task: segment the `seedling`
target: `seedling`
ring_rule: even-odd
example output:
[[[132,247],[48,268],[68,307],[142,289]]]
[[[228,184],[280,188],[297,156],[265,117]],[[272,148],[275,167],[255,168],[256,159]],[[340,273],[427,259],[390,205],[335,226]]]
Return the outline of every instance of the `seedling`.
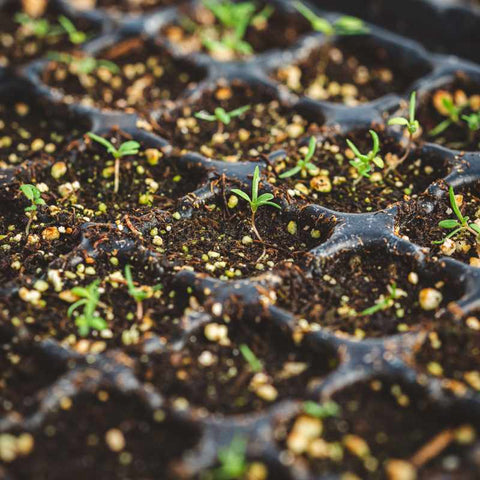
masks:
[[[406,127],[409,135],[408,143],[406,151],[404,155],[399,159],[399,163],[402,163],[409,155],[412,147],[414,134],[419,130],[420,126],[419,121],[415,119],[416,101],[416,91],[412,92],[410,97],[409,112],[409,118],[397,117],[393,118],[389,120],[388,125],[398,125]]]
[[[264,10],[255,16],[256,7],[254,2],[233,2],[229,0],[203,0],[204,6],[211,11],[218,20],[222,26],[223,31],[219,33],[219,38],[214,40],[203,34],[202,39],[203,43],[208,50],[213,51],[224,51],[237,53],[241,55],[249,55],[253,53],[253,48],[244,38],[248,27],[258,21],[265,22],[274,11],[272,7],[267,5]]]
[[[298,160],[296,166],[278,176],[281,178],[288,178],[293,176],[301,172],[308,172],[315,173],[318,169],[311,161],[315,153],[316,147],[316,139],[313,137],[311,137],[309,143],[308,151],[304,158]]]
[[[99,305],[100,295],[99,285],[101,280],[99,278],[86,287],[74,287],[70,292],[81,299],[77,301],[70,306],[67,312],[68,317],[71,317],[75,311],[81,307],[83,307],[83,312],[75,318],[75,323],[81,336],[85,336],[88,335],[91,329],[101,331],[107,327],[106,321],[97,314],[96,310]]]
[[[256,166],[253,177],[252,184],[252,193],[251,197],[246,193],[241,190],[237,189],[232,189],[232,192],[239,196],[250,204],[251,212],[252,212],[251,219],[252,228],[259,241],[263,243],[262,237],[260,235],[256,227],[255,220],[255,215],[259,207],[268,205],[276,208],[281,210],[280,206],[270,201],[274,198],[274,195],[270,193],[265,193],[259,196],[258,197],[258,193],[260,178],[260,171],[258,166]]]
[[[143,301],[148,298],[150,298],[153,294],[155,292],[162,289],[162,285],[157,285],[153,287],[143,286],[139,287],[135,287],[131,271],[131,266],[126,264],[125,269],[125,278],[127,282],[128,292],[137,304],[137,317],[140,321],[143,317]]]
[[[218,455],[218,459],[220,466],[212,471],[206,478],[216,480],[237,480],[243,478],[247,472],[248,464],[246,459],[247,441],[245,438],[236,435],[228,446],[219,450]]]
[[[452,124],[458,124],[460,121],[460,115],[467,105],[456,105],[451,98],[447,97],[443,97],[441,101],[443,106],[447,112],[448,118],[439,124],[429,132],[429,135],[434,137],[439,135],[449,128]]]
[[[263,371],[263,364],[253,352],[246,344],[241,344],[239,347],[240,352],[248,363],[252,372],[257,373]]]
[[[120,71],[119,67],[114,63],[108,60],[99,59],[89,56],[74,56],[66,53],[52,52],[48,52],[47,59],[70,66],[72,70],[78,74],[82,74],[89,75],[100,68],[104,68],[114,74]]]
[[[80,44],[86,41],[87,35],[83,32],[78,30],[70,19],[63,15],[58,18],[59,23],[63,29],[67,34],[69,38],[70,42],[76,45]]]
[[[380,168],[384,168],[384,162],[380,156],[378,155],[380,150],[380,143],[379,138],[376,132],[372,130],[368,130],[372,138],[373,144],[372,150],[366,154],[362,154],[352,141],[348,139],[346,141],[349,147],[354,153],[356,158],[349,162],[357,171],[361,175],[357,181],[358,182],[363,177],[369,178],[372,170],[372,163]]]
[[[466,231],[474,235],[478,244],[480,244],[480,226],[475,223],[469,223],[469,217],[462,214],[458,205],[455,195],[453,187],[449,186],[449,196],[451,207],[456,216],[456,219],[449,219],[440,221],[438,225],[443,229],[453,230],[441,240],[432,242],[434,245],[441,245],[448,239],[453,238],[462,232]]]
[[[119,189],[120,165],[120,159],[126,156],[139,154],[138,153],[141,145],[137,142],[132,140],[122,143],[118,149],[108,140],[91,132],[86,133],[91,139],[105,147],[108,153],[112,155],[115,161],[115,171],[114,188],[114,192],[117,193]]]
[[[213,122],[217,121],[219,126],[219,131],[222,132],[224,125],[229,125],[232,119],[240,116],[251,108],[250,105],[246,105],[233,110],[227,113],[222,107],[218,107],[214,109],[214,114],[210,114],[204,111],[197,112],[194,116],[199,119],[206,121]]]
[[[364,310],[359,314],[362,316],[369,316],[374,314],[380,311],[386,310],[394,306],[395,300],[407,295],[403,290],[397,288],[396,282],[392,282],[392,284],[387,287],[388,291],[388,295],[383,295],[376,301],[375,305]]]
[[[300,1],[296,1],[294,4],[295,8],[308,20],[315,31],[323,33],[327,36],[340,35],[357,35],[369,33],[369,29],[365,25],[363,21],[355,17],[347,16],[343,16],[332,22],[331,22],[324,18],[317,15]]]
[[[33,216],[32,212],[36,212],[39,205],[45,205],[46,203],[41,197],[41,193],[35,185],[29,184],[24,184],[20,186],[20,190],[31,203],[31,205],[25,208],[24,211],[29,214],[28,217],[29,219],[27,223],[26,230],[26,235],[28,236],[32,221],[33,221]]]
[[[339,415],[341,410],[339,406],[336,402],[330,401],[321,404],[313,401],[307,401],[303,403],[303,409],[306,414],[321,419],[330,417],[334,417]]]
[[[480,112],[476,113],[472,113],[468,115],[462,115],[462,119],[466,122],[469,130],[469,140],[473,142],[475,132],[479,130],[480,130]]]
[[[53,25],[45,18],[34,18],[29,16],[28,14],[19,12],[15,16],[14,18],[16,22],[25,27],[37,38],[42,39],[51,36],[56,36],[61,34],[62,30],[60,27]]]

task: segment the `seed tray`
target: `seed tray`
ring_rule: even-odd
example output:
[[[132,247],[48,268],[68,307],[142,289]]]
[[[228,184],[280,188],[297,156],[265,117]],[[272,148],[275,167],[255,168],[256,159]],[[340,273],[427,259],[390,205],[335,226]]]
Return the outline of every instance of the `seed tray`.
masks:
[[[221,452],[240,439],[247,441],[248,478],[476,478],[480,467],[480,444],[476,438],[480,427],[480,269],[475,266],[475,245],[448,255],[430,242],[439,236],[437,222],[448,215],[448,185],[463,194],[466,213],[477,217],[480,188],[480,157],[477,137],[466,151],[449,148],[464,140],[460,131],[433,144],[425,134],[416,139],[411,154],[382,188],[368,182],[354,194],[341,184],[316,186],[277,178],[312,135],[318,140],[315,162],[324,170],[335,164],[335,176],[351,175],[335,155],[345,154],[347,136],[367,150],[370,127],[379,132],[385,153],[400,156],[408,144],[400,129],[386,125],[392,115],[405,112],[410,91],[417,91],[419,121],[429,124],[435,90],[461,88],[470,96],[479,92],[480,68],[466,60],[427,52],[420,44],[371,25],[367,36],[329,39],[311,32],[289,2],[271,1],[294,40],[289,46],[275,45],[246,61],[219,61],[202,52],[184,50],[168,29],[195,3],[162,2],[166,7],[140,12],[95,10],[81,13],[101,22],[101,34],[84,46],[86,54],[114,61],[132,73],[116,89],[107,78],[94,78],[96,84],[73,82],[69,71],[53,60],[41,58],[4,69],[0,87],[0,120],[3,124],[0,188],[2,227],[0,338],[1,342],[0,475],[4,478],[83,478],[101,471],[102,478],[213,478]],[[103,309],[109,326],[106,335],[93,332],[82,338],[67,312],[70,288],[104,278]],[[252,130],[219,143],[211,142],[212,125],[188,128],[192,112],[219,104],[228,111],[247,103],[257,106],[242,119],[232,121],[232,131]],[[261,191],[271,192],[283,210],[259,209],[257,224],[265,242],[254,241],[245,205],[232,199],[232,186],[249,191],[256,165],[261,167]],[[120,196],[112,194],[111,168],[103,150],[84,135],[89,130],[118,142],[135,138],[143,152],[122,166]],[[322,72],[350,85],[359,66],[366,66],[370,80],[353,89],[316,91],[309,84],[291,83],[288,68],[297,67],[306,81],[318,75],[318,52],[348,62],[331,62]],[[41,184],[45,201],[59,208],[40,208],[27,240],[25,202],[18,189],[23,182]],[[143,285],[162,284],[162,289],[143,302],[140,316],[119,272],[130,263],[137,281]],[[392,308],[364,316],[357,314],[373,304],[394,280],[405,294]],[[146,75],[132,68],[140,62],[148,66],[147,77],[160,74],[165,84],[148,83],[140,96],[133,86]],[[334,399],[341,411],[321,419],[309,413],[307,401],[323,406]],[[247,344],[264,365],[256,374],[240,352]],[[62,2],[53,4],[74,18],[79,14]],[[325,17],[334,21],[340,14],[328,12]]]

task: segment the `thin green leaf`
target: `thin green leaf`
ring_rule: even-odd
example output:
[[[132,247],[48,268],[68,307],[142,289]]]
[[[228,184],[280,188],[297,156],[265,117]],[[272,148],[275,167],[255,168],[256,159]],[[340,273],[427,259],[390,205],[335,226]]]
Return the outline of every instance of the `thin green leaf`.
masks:
[[[239,196],[248,202],[251,203],[251,199],[250,198],[246,193],[241,190],[237,189],[232,189],[231,192]]]

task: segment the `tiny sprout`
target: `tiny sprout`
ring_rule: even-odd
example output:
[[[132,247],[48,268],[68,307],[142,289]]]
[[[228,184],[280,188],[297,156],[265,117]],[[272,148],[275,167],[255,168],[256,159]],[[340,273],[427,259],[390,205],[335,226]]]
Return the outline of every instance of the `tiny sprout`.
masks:
[[[19,12],[14,17],[16,22],[25,27],[35,36],[40,39],[61,34],[62,30],[58,27],[50,23],[47,19],[43,18],[34,18],[29,16],[28,14]]]
[[[334,417],[339,415],[341,411],[340,406],[336,402],[330,401],[321,404],[313,401],[307,401],[303,403],[303,409],[306,414],[321,419],[330,417]]]
[[[407,148],[405,153],[399,161],[399,163],[403,162],[409,155],[412,147],[414,134],[419,130],[420,126],[419,121],[415,119],[416,101],[416,93],[417,92],[413,91],[410,96],[409,113],[409,118],[397,117],[393,118],[388,121],[388,125],[398,125],[406,127],[409,134],[409,139]]]
[[[369,29],[365,25],[363,21],[355,17],[347,16],[343,16],[332,22],[328,21],[328,20],[317,15],[300,1],[296,1],[294,4],[296,9],[308,20],[315,31],[323,33],[327,36],[340,35],[346,36],[347,35],[354,35],[365,34],[369,32]]]
[[[261,13],[255,15],[256,8],[254,2],[233,2],[230,0],[203,0],[204,6],[211,11],[221,24],[225,31],[220,35],[219,40],[213,40],[204,35],[202,39],[203,43],[208,50],[213,51],[224,50],[230,52],[236,52],[242,55],[248,55],[252,54],[253,50],[252,46],[244,39],[247,29],[252,24],[260,20],[264,22],[273,13],[273,9],[269,8],[265,8]]]
[[[91,132],[87,132],[88,137],[105,147],[108,153],[112,155],[115,160],[115,169],[114,192],[117,193],[119,189],[120,165],[120,159],[126,156],[139,154],[138,153],[141,145],[137,142],[132,140],[122,143],[118,149],[108,140]]]
[[[23,210],[27,213],[32,212],[36,212],[39,205],[45,205],[46,202],[41,198],[41,193],[35,185],[29,184],[24,184],[20,186],[20,190],[31,203],[31,205],[27,207]],[[33,216],[29,216],[29,219],[26,228],[26,235],[28,236],[31,224],[33,220]]]
[[[253,352],[246,344],[240,344],[239,349],[244,358],[248,363],[252,372],[257,373],[263,370],[263,364]]]
[[[58,21],[61,26],[67,34],[69,38],[70,42],[76,45],[80,44],[86,41],[87,35],[83,32],[78,30],[70,19],[63,15],[59,16]]]
[[[407,295],[403,290],[397,288],[396,282],[392,282],[392,284],[387,287],[388,291],[388,295],[383,295],[376,301],[375,305],[364,310],[359,314],[362,316],[369,316],[383,310],[386,310],[392,307],[397,299]]]
[[[480,226],[474,223],[469,223],[469,217],[462,214],[458,205],[455,195],[453,187],[449,186],[449,196],[451,207],[457,218],[455,219],[449,219],[440,221],[438,225],[443,229],[453,230],[441,240],[432,242],[434,245],[442,245],[446,240],[456,236],[463,231],[467,231],[475,236],[477,244],[480,244]]]
[[[366,154],[362,154],[358,149],[353,142],[348,139],[346,141],[349,147],[354,153],[356,158],[349,162],[357,171],[360,175],[358,181],[363,177],[369,178],[372,170],[372,163],[380,168],[384,168],[384,163],[380,156],[378,156],[380,149],[380,143],[379,138],[376,132],[372,130],[368,130],[373,140],[373,146],[371,151]]]
[[[218,107],[214,109],[214,114],[210,114],[207,112],[202,111],[195,113],[195,117],[199,119],[211,122],[217,121],[219,124],[219,130],[223,130],[223,125],[229,125],[232,119],[240,116],[251,108],[250,105],[246,105],[233,110],[227,113],[222,107]]]
[[[265,193],[259,196],[258,197],[258,193],[260,178],[260,171],[258,166],[256,166],[255,169],[252,182],[252,195],[251,197],[247,194],[241,190],[237,189],[232,189],[232,192],[239,196],[243,199],[249,203],[251,210],[252,214],[251,219],[252,228],[260,242],[264,242],[263,241],[256,227],[255,220],[255,215],[259,207],[267,205],[280,209],[282,208],[280,206],[270,201],[274,198],[274,195],[270,193]]]
[[[429,132],[430,136],[434,137],[439,135],[449,128],[453,124],[458,124],[460,120],[460,116],[461,112],[465,109],[466,105],[456,105],[451,98],[447,97],[443,97],[441,102],[448,114],[448,118],[439,124]]]
[[[311,137],[309,141],[308,151],[304,159],[298,160],[296,166],[278,176],[281,178],[288,178],[293,176],[300,172],[309,171],[307,172],[315,173],[318,169],[311,161],[315,152],[316,148],[316,141],[315,137]]]
[[[146,299],[151,297],[153,293],[163,288],[161,284],[157,285],[154,287],[143,286],[138,288],[134,284],[130,265],[125,265],[125,278],[127,282],[128,292],[137,304],[137,317],[140,321],[143,317],[143,304],[142,302]]]
[[[212,475],[208,475],[206,478],[217,480],[236,480],[242,478],[246,473],[248,468],[248,464],[246,459],[247,441],[245,438],[236,435],[228,446],[219,450],[218,455],[218,459],[220,466],[212,471]]]
[[[76,296],[81,298],[70,306],[67,312],[68,317],[71,317],[78,308],[83,306],[83,313],[76,317],[75,322],[81,336],[87,336],[91,329],[92,329],[101,331],[107,327],[106,321],[97,315],[96,310],[100,302],[100,289],[99,291],[100,278],[86,287],[75,287],[70,291]]]
[[[476,113],[472,113],[469,115],[462,115],[462,119],[466,122],[469,130],[469,141],[473,141],[474,137],[474,133],[479,130],[480,130],[480,112]]]
[[[104,68],[114,74],[119,72],[119,68],[115,63],[108,60],[99,59],[89,56],[74,56],[66,53],[54,52],[48,52],[47,59],[70,66],[76,73],[88,75],[100,68]]]

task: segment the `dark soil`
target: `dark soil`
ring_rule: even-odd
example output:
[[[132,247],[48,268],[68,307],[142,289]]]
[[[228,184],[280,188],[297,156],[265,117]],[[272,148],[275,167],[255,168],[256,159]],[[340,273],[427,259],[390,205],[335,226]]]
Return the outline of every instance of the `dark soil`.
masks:
[[[231,208],[220,203],[214,203],[194,210],[190,218],[177,219],[169,217],[157,228],[164,244],[156,249],[177,269],[187,268],[225,279],[256,275],[273,268],[285,260],[293,259],[300,264],[308,264],[311,259],[310,250],[327,239],[329,232],[329,225],[321,224],[303,224],[269,206],[262,207],[257,211],[255,223],[264,243],[260,242],[252,231],[250,208],[243,204],[244,200],[240,199],[237,207]]]
[[[208,324],[198,335],[190,337],[189,341],[181,350],[160,356],[150,356],[142,367],[142,375],[146,381],[152,383],[175,404],[186,399],[189,404],[215,413],[238,414],[261,410],[276,402],[286,399],[308,398],[309,391],[319,385],[328,372],[334,368],[336,361],[335,357],[327,352],[307,353],[294,345],[292,341],[280,335],[277,330],[264,324],[254,326],[255,334],[244,324],[223,326],[218,324]],[[242,345],[247,345],[261,363],[261,368],[257,371],[253,370],[238,348]],[[220,341],[213,341],[209,328],[226,328],[228,332]],[[212,340],[208,340],[205,335],[210,336]]]
[[[318,420],[305,414],[297,419],[286,432],[283,427],[277,430],[277,438],[297,461],[306,461],[310,469],[316,474],[337,473],[354,474],[356,478],[380,479],[387,478],[416,478],[415,471],[421,479],[438,478],[476,479],[475,466],[465,462],[465,445],[471,445],[477,436],[474,427],[468,424],[465,417],[460,412],[450,415],[440,414],[433,405],[420,397],[417,392],[411,392],[401,385],[385,383],[376,380],[368,384],[356,385],[333,397],[341,409],[341,415]],[[444,449],[431,448],[436,452],[433,461],[428,461],[421,451],[423,447],[432,443],[438,435],[448,439]],[[307,423],[311,429],[310,436],[306,427]]]
[[[452,380],[451,390],[460,392],[464,389],[463,384],[478,391],[480,387],[480,376],[478,370],[480,359],[480,324],[477,313],[475,313],[457,322],[436,322],[417,353],[416,361],[420,368],[432,375],[445,377]]]
[[[456,218],[451,207],[448,193],[446,191],[442,200],[433,199],[427,196],[421,198],[416,202],[402,208],[397,223],[398,234],[406,237],[416,244],[430,249],[434,256],[449,256],[476,267],[480,267],[480,247],[474,235],[468,231],[463,231],[442,245],[436,245],[432,242],[440,241],[453,230],[442,228],[437,224],[443,220]],[[454,194],[463,196],[460,208],[463,215],[469,217],[470,223],[479,222],[480,216],[480,183],[475,183],[469,187],[457,188]],[[456,196],[458,205],[460,199]]]
[[[417,113],[417,117],[423,129],[424,139],[449,148],[464,151],[473,151],[480,150],[480,130],[470,131],[465,119],[460,118],[464,115],[476,114],[480,112],[480,85],[464,74],[458,73],[455,80],[429,92],[421,99]],[[448,112],[443,104],[443,99],[447,99],[453,102],[455,106],[459,108],[459,118],[453,122],[447,129],[437,135],[431,133],[438,125],[449,118]]]
[[[194,446],[200,434],[190,425],[166,418],[163,411],[159,410],[153,414],[146,408],[138,398],[119,395],[115,392],[99,391],[96,396],[84,394],[71,400],[71,405],[64,410],[51,414],[46,421],[44,428],[34,435],[34,444],[32,453],[26,457],[21,456],[10,464],[11,472],[18,478],[40,478],[62,480],[67,476],[73,479],[83,479],[88,477],[115,478],[156,478],[160,471],[165,478],[176,478],[167,468],[188,449]]]
[[[299,330],[306,332],[321,328],[331,331],[350,334],[359,338],[368,337],[381,337],[416,329],[430,322],[449,302],[460,298],[462,292],[452,286],[456,283],[451,279],[445,278],[432,266],[423,269],[407,256],[403,257],[391,254],[382,249],[357,253],[340,254],[333,258],[325,261],[322,274],[313,276],[307,275],[293,265],[288,265],[277,273],[282,276],[283,282],[277,293],[277,305],[295,314]],[[389,303],[389,307],[372,314],[361,314],[368,308],[375,306],[380,299],[390,294],[388,289],[395,281],[397,289],[397,297],[394,303]],[[419,299],[427,294],[441,292],[442,300],[431,310],[423,309]]]
[[[398,165],[405,152],[403,148],[392,138],[380,133],[381,150],[380,155],[385,161],[385,169],[375,168],[370,178],[359,178],[359,173],[348,163],[356,157],[346,144],[346,138],[342,136],[320,136],[312,162],[317,167],[317,171],[311,172],[304,171],[284,180],[278,176],[296,166],[298,160],[302,160],[307,152],[306,139],[296,145],[290,144],[285,157],[276,159],[273,168],[277,176],[268,178],[283,191],[287,188],[290,195],[301,202],[316,203],[333,210],[351,213],[360,213],[381,210],[399,201],[415,198],[434,182],[447,174],[449,170],[446,159],[425,153],[420,149],[414,149],[407,159]],[[348,137],[364,154],[372,149],[372,139],[368,131],[355,131]]]
[[[0,367],[2,374],[0,385],[1,400],[0,405],[0,415],[27,415],[33,413],[38,406],[39,395],[42,389],[50,386],[64,371],[63,367],[53,362],[43,352],[35,350],[35,346],[30,344],[22,345],[15,345],[7,343],[0,345]]]
[[[61,30],[56,35],[37,36],[30,25],[23,25],[16,21],[16,15],[20,13],[26,13],[30,10],[24,10],[17,1],[6,1],[0,8],[0,66],[9,66],[13,67],[43,56],[51,50],[62,51],[76,50],[79,46],[71,42],[67,34]],[[49,21],[52,27],[58,27],[58,19],[60,12],[51,4],[37,17],[32,18]],[[86,19],[71,19],[77,29],[91,37],[99,32],[98,28]]]
[[[217,60],[222,61],[242,60],[251,56],[247,54],[228,50],[210,50],[206,48],[202,40],[205,37],[212,40],[219,40],[226,30],[212,12],[199,3],[196,8],[186,7],[181,9],[179,22],[168,25],[162,30],[162,34],[184,54],[189,54],[199,52],[207,53]],[[292,13],[276,8],[271,16],[266,20],[253,21],[247,29],[244,39],[252,48],[252,55],[262,53],[270,50],[290,47],[304,34],[310,30],[309,23],[296,12]],[[254,2],[257,7],[256,14],[262,12],[267,2]]]
[[[113,109],[128,112],[144,113],[164,106],[168,101],[175,100],[202,79],[202,72],[196,70],[188,63],[175,60],[162,48],[153,46],[138,38],[129,38],[101,52],[97,58],[112,62],[118,67],[119,72],[109,70],[107,66],[101,66],[88,74],[78,72],[74,63],[66,64],[51,60],[41,75],[45,83],[62,93],[68,103],[77,102],[87,106],[103,109]]]
[[[374,39],[368,36],[343,37],[333,44],[328,43],[315,50],[305,59],[295,64],[288,65],[279,69],[273,74],[273,78],[288,87],[296,94],[309,97],[313,99],[345,104],[349,106],[354,106],[377,99],[389,93],[404,93],[413,82],[429,71],[424,65],[409,64],[399,52],[390,52],[384,47],[376,43]]]
[[[251,87],[241,82],[230,84],[220,82],[215,90],[206,92],[199,100],[172,111],[166,111],[157,118],[158,133],[167,139],[182,152],[189,151],[198,152],[209,158],[231,162],[250,160],[258,160],[279,149],[286,149],[290,146],[295,147],[297,138],[308,133],[313,133],[318,130],[318,125],[307,120],[281,104],[270,91],[259,85]],[[196,118],[195,114],[202,112],[213,114],[216,108],[223,108],[227,113],[245,106],[252,107],[239,117],[234,117],[228,125],[215,121],[208,121]]]

